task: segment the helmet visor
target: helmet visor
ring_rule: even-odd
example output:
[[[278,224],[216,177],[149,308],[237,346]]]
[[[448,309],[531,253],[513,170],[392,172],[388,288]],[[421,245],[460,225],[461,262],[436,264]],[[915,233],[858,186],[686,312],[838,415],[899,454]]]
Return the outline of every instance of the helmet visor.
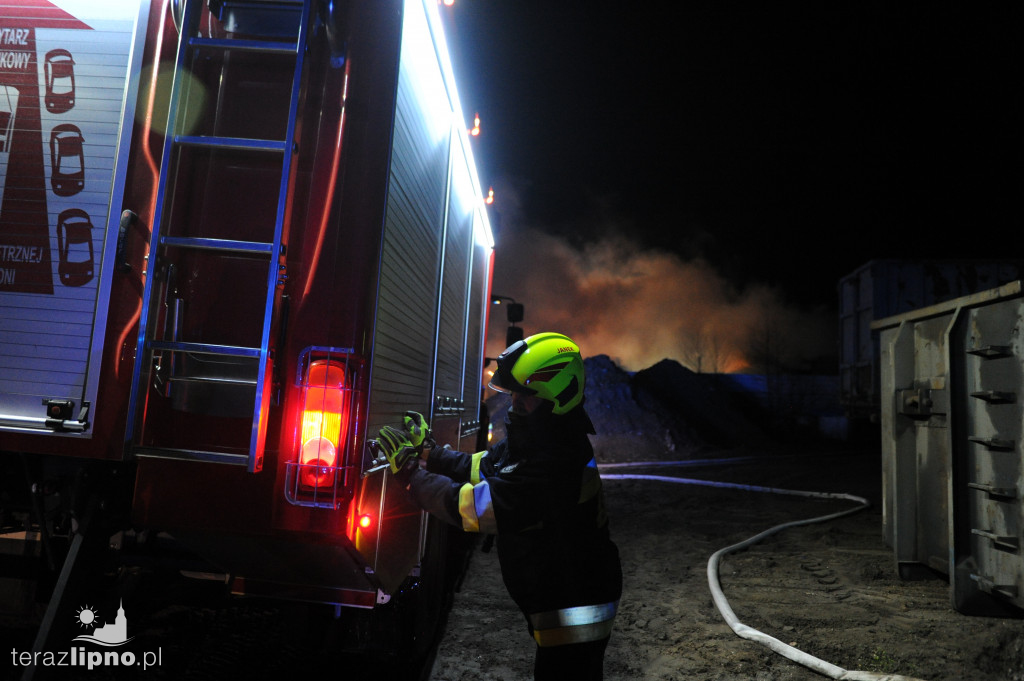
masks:
[[[525,341],[520,340],[507,348],[496,360],[497,366],[487,386],[493,389],[505,393],[519,392],[534,395],[536,391],[526,387],[513,376],[513,369],[520,356],[526,352],[527,348]]]

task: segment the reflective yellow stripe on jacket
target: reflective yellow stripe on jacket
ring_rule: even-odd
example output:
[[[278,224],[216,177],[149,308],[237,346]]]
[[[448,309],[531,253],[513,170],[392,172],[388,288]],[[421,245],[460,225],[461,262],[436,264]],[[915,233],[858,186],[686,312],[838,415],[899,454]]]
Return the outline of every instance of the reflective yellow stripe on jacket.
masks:
[[[471,455],[471,463],[470,482],[475,485],[481,482],[483,478],[481,477],[480,470],[481,459],[487,455],[487,451],[481,451]]]
[[[529,615],[534,637],[539,646],[548,647],[595,641],[608,637],[611,633],[618,601],[599,605],[579,606]]]
[[[463,529],[468,532],[475,532],[495,534],[497,530],[489,484],[485,481],[475,485],[466,482],[459,491],[459,511],[462,521]]]
[[[470,482],[464,484],[459,491],[459,511],[462,521],[463,529],[468,532],[477,532],[493,534],[497,532],[496,524],[489,486],[480,473],[480,464],[482,459],[488,452],[482,451],[472,455],[471,461]]]

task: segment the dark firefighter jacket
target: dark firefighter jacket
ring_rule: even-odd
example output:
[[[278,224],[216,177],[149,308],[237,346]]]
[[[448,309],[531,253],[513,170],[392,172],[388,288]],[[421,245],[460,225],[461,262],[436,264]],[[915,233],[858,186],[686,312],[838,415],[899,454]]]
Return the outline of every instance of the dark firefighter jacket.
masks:
[[[582,405],[565,415],[557,416],[545,410],[526,416],[511,414],[506,422],[507,438],[488,450],[473,455],[435,446],[428,456],[426,472],[416,466],[406,481],[419,506],[448,522],[470,531],[495,534],[502,576],[509,593],[528,618],[535,638],[542,647],[606,637],[623,587],[618,550],[610,539],[599,474],[587,434],[594,429]]]

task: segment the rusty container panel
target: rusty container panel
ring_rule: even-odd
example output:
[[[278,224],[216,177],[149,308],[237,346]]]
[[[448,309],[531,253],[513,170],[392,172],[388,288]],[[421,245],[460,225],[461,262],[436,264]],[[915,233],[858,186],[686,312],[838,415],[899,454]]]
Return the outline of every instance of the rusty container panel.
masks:
[[[881,338],[883,358],[883,481],[885,485],[883,516],[888,540],[895,549],[897,563],[902,575],[913,571],[918,564],[948,574],[949,539],[948,535],[949,491],[948,471],[950,467],[948,342],[947,333],[952,317],[947,315],[902,323],[883,332]]]
[[[1024,377],[1024,341],[1020,339],[1024,315],[1020,281],[879,321],[872,325],[880,336],[883,485],[883,531],[886,542],[893,547],[898,571],[905,577],[930,570],[949,577],[952,604],[966,614],[998,615],[1024,608],[1024,559],[1020,550],[1024,534],[1024,455],[1021,446],[1022,409],[1019,397]]]
[[[1024,339],[1020,338],[1024,321],[1024,298],[1015,297],[967,310],[956,330],[956,356],[962,376],[957,418],[962,424],[955,443],[953,541],[951,584],[955,608],[964,612],[991,614],[999,609],[996,603],[1024,608],[1024,558],[1021,545],[1024,538],[1024,451],[1020,443],[1024,409],[1021,392],[1024,375]]]

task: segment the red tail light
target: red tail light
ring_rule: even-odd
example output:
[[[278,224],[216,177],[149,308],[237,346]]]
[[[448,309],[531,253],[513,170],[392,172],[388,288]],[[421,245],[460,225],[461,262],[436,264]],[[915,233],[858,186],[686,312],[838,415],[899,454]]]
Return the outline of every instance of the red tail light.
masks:
[[[297,383],[298,389],[295,457],[287,465],[286,496],[295,505],[338,508],[351,495],[351,452],[355,450],[352,442],[358,421],[358,402],[355,398],[358,364],[346,351],[310,349],[303,354],[299,364]]]
[[[300,466],[300,484],[305,487],[328,487],[333,485],[338,458],[339,445],[347,441],[349,421],[347,413],[345,375],[344,368],[327,360],[318,360],[311,363],[307,377],[301,423],[300,448],[299,460]]]
[[[373,532],[375,523],[374,515],[364,510],[356,509],[354,503],[349,511],[346,522],[346,535],[351,538],[355,538],[358,532],[364,533]]]

